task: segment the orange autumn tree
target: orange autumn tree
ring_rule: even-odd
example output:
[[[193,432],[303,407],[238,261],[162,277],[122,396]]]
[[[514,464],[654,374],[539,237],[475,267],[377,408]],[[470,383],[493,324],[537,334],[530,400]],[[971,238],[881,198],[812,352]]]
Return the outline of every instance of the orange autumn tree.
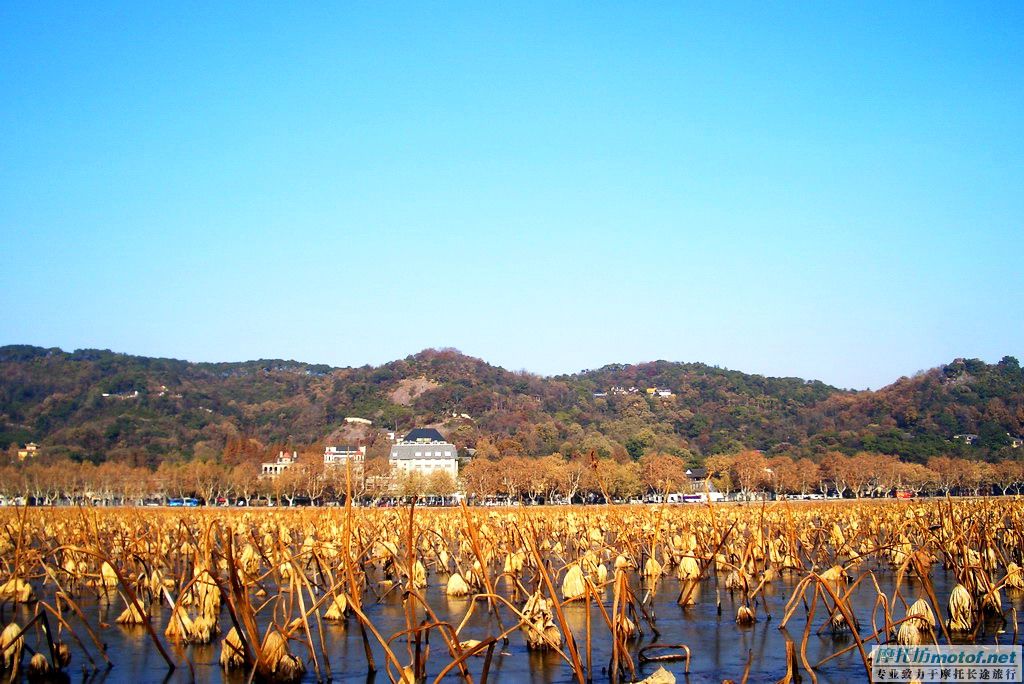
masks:
[[[667,454],[653,452],[644,455],[639,461],[641,472],[641,482],[648,489],[666,496],[669,492],[680,491],[689,483],[685,473],[686,463],[682,458]]]
[[[761,451],[747,450],[735,455],[732,464],[732,469],[736,477],[736,481],[744,498],[748,500],[754,491],[760,490],[769,482],[770,474],[767,460]]]

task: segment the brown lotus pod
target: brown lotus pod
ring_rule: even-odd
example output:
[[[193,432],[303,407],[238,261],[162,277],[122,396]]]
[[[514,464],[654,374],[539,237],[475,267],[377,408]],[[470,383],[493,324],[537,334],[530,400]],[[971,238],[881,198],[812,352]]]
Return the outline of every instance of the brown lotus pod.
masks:
[[[737,610],[736,623],[743,626],[755,624],[756,620],[756,616],[751,608],[745,605],[741,605]]]
[[[184,607],[179,604],[174,607],[165,632],[165,635],[168,639],[178,641],[188,641],[192,630],[192,621]]]
[[[947,629],[952,632],[968,632],[972,630],[974,624],[973,601],[969,591],[962,584],[957,584],[953,589],[949,599],[948,608],[950,616],[947,622]]]
[[[198,615],[192,622],[189,628],[186,640],[190,643],[206,644],[210,643],[219,631],[219,626],[215,616],[213,619],[204,615]]]
[[[263,642],[261,656],[256,665],[257,674],[265,681],[286,684],[300,681],[306,669],[302,659],[290,652],[287,637],[273,626],[268,632]]]
[[[459,597],[468,595],[470,592],[470,588],[468,584],[458,572],[450,576],[447,583],[445,592],[447,596],[454,597]]]
[[[644,566],[644,576],[649,579],[659,579],[663,574],[663,569],[661,564],[652,556],[647,559]]]
[[[118,577],[116,572],[112,566],[106,561],[104,561],[101,567],[100,578],[99,585],[108,588],[117,586],[118,582]]]
[[[579,565],[574,563],[569,568],[562,582],[561,591],[562,595],[565,600],[573,599],[582,596],[586,591],[584,575]]]
[[[27,675],[30,681],[39,680],[45,678],[53,672],[51,664],[43,654],[37,652],[32,657],[27,668]]]
[[[919,627],[920,621],[911,619],[901,623],[898,629],[895,640],[897,644],[914,646],[927,644],[928,640],[926,636]]]
[[[679,580],[696,580],[700,578],[701,572],[699,564],[693,556],[683,556],[679,562],[676,575]]]
[[[657,670],[649,676],[644,679],[639,681],[637,684],[675,684],[677,680],[673,674],[664,668],[664,666],[660,666]]]
[[[0,586],[0,600],[7,600],[14,601],[18,603],[31,603],[36,599],[31,585],[27,582],[18,578],[11,578],[7,582]]]
[[[344,619],[349,608],[346,595],[342,593],[335,596],[332,600],[327,610],[324,615],[324,619],[330,621],[340,621]]]
[[[413,565],[412,580],[414,586],[418,588],[423,588],[427,586],[427,575],[426,568],[418,558]]]
[[[1010,589],[1019,590],[1024,589],[1024,573],[1020,567],[1016,563],[1010,562],[1006,568],[1005,586]]]
[[[820,574],[820,578],[834,587],[843,587],[849,580],[849,575],[845,569],[839,565],[834,565]]]
[[[524,621],[521,627],[528,649],[533,650],[543,650],[560,647],[561,642],[561,634],[553,619],[553,615],[550,602],[537,592],[528,599],[522,610]]]
[[[135,603],[126,601],[126,608],[115,620],[116,623],[126,625],[143,625],[146,621],[146,615],[137,607]]]
[[[907,617],[914,617],[919,624],[919,627],[923,627],[929,632],[933,631],[937,623],[935,616],[928,601],[922,598],[914,602],[908,609],[906,613]]]
[[[17,623],[12,622],[8,624],[0,634],[0,653],[2,653],[2,666],[0,670],[7,671],[16,671],[20,667],[22,652],[24,645],[24,637],[19,635],[21,628]]]

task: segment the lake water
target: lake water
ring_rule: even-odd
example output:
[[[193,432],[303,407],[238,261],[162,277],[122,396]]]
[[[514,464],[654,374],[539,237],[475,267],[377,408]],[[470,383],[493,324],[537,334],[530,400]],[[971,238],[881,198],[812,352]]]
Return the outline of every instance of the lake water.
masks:
[[[659,582],[648,610],[653,610],[660,643],[689,645],[692,655],[689,679],[683,676],[683,662],[663,663],[681,682],[720,682],[728,677],[740,681],[750,653],[750,682],[775,682],[786,673],[785,646],[787,635],[799,645],[805,625],[804,608],[798,608],[785,633],[778,628],[798,577],[785,572],[763,595],[771,621],[758,609],[759,622],[744,628],[734,622],[741,595],[717,588],[719,581],[713,573],[698,585],[695,605],[683,608],[676,603],[680,582],[670,577]],[[247,682],[246,675],[225,675],[219,666],[220,638],[210,645],[170,646],[170,651],[181,666],[168,677],[166,665],[142,627],[122,627],[113,622],[125,606],[119,597],[112,602],[98,600],[94,591],[86,590],[78,599],[93,627],[104,624],[98,631],[115,666],[88,676],[82,671],[85,660],[77,647],[68,670],[70,680],[112,684],[141,684],[192,681],[189,662],[196,682]],[[528,652],[519,632],[513,632],[507,645],[496,647],[488,681],[548,684],[574,681],[572,669],[556,654]],[[388,682],[382,650],[374,642],[374,654],[379,670],[375,677],[369,674],[357,620],[351,616],[345,623],[323,625],[329,663],[319,663],[335,682]],[[386,636],[405,629],[406,619],[399,591],[393,591],[377,603],[369,592],[364,597],[364,608],[373,624]],[[856,648],[822,666],[816,673],[821,684],[867,681],[859,653]],[[443,594],[446,578],[430,574],[426,597],[440,619],[459,625],[469,607],[470,599],[452,599]],[[850,635],[816,634],[827,617],[819,602],[808,646],[808,657],[812,664],[854,643]],[[599,612],[592,606],[594,681],[607,681],[611,642]],[[871,610],[877,596],[873,584],[864,580],[856,590],[852,600],[863,634],[870,632]],[[460,635],[461,639],[480,639],[500,632],[481,604]],[[1015,628],[997,618],[987,620],[977,643],[1009,643]],[[584,603],[567,603],[565,612],[583,655],[586,619]],[[450,659],[438,632],[433,632],[430,644],[434,654],[428,662],[428,680],[432,680]],[[944,612],[954,581],[938,564],[930,575]],[[852,574],[874,569],[882,590],[892,595],[893,579],[891,568],[867,562]],[[316,682],[316,676],[304,642],[293,642],[291,650],[307,659],[306,682]],[[1004,613],[1024,611],[1024,596],[1012,594],[1002,596]],[[638,649],[655,641],[648,625],[640,623],[644,633],[629,644],[635,660]],[[905,581],[901,592],[908,602],[925,595],[920,582]],[[154,611],[161,638],[171,611],[165,606]],[[471,670],[478,683],[484,658],[471,658]],[[406,658],[405,637],[399,638],[393,648],[400,658]],[[638,665],[638,678],[652,673],[660,664]],[[31,607],[18,607],[17,618],[22,625],[30,616]],[[633,587],[638,597],[644,596],[645,586],[634,576]],[[225,633],[231,625],[226,609],[221,612],[222,629]],[[611,589],[605,590],[604,603],[611,609]],[[903,617],[901,603],[895,611],[894,620]],[[721,613],[717,608],[716,594],[721,596]],[[457,682],[461,677],[454,674],[446,679]],[[36,636],[30,634],[28,641],[33,646]],[[4,621],[12,616],[8,605]],[[84,636],[88,649],[95,650]]]

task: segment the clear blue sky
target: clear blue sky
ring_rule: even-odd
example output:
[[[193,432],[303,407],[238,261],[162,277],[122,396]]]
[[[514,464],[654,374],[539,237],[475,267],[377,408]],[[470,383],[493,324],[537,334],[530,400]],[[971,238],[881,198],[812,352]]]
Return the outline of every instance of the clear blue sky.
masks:
[[[0,235],[5,256],[0,301],[0,341],[209,360],[279,357],[340,365],[386,362],[432,346],[450,346],[508,368],[552,374],[611,363],[661,359],[707,362],[750,372],[817,378],[839,386],[874,388],[961,355],[995,361],[1024,350],[1024,3],[677,3],[475,4],[296,3],[304,7],[211,7],[209,3],[23,3],[0,5]]]

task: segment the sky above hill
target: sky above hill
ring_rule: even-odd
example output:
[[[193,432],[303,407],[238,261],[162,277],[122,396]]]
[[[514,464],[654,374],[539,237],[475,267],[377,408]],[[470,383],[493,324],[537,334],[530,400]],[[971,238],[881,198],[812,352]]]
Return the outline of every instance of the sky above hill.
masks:
[[[0,226],[5,266],[0,295],[0,341],[220,361],[278,357],[338,365],[380,363],[433,346],[451,346],[505,367],[547,374],[653,359],[700,361],[749,372],[813,378],[844,387],[873,388],[958,357],[1024,356],[1024,3],[538,3],[410,4],[374,2],[341,6],[225,7],[202,3],[6,3],[0,10]]]

